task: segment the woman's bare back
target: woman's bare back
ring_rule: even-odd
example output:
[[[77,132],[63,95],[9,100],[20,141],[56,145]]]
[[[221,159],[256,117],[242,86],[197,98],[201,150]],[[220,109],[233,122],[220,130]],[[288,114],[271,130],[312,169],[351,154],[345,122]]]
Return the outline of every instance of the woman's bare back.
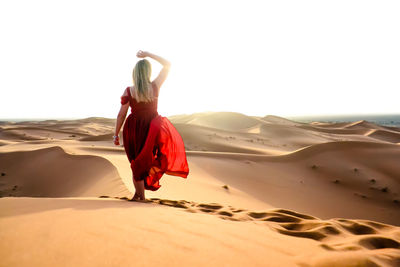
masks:
[[[159,86],[158,88],[155,82],[155,81],[154,81],[150,83],[151,87],[154,90],[155,96],[153,97],[158,98],[159,92]],[[133,85],[129,87],[131,97],[136,101],[137,99],[135,97],[135,86]],[[127,95],[127,92],[124,92],[124,95]]]

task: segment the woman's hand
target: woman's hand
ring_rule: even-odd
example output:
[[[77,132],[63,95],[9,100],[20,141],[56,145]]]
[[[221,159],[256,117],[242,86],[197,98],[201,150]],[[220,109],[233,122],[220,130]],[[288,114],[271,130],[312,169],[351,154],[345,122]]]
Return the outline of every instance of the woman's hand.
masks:
[[[114,144],[116,145],[120,145],[119,141],[119,137],[118,136],[114,136],[113,139]]]
[[[138,58],[144,58],[150,55],[149,54],[149,53],[145,51],[139,50],[136,55]]]

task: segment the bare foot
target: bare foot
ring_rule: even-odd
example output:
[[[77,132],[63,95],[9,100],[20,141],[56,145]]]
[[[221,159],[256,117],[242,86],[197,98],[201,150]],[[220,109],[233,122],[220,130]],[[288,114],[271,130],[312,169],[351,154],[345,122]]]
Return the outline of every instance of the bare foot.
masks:
[[[144,202],[148,202],[144,196],[141,196],[137,193],[135,193],[135,194],[131,200],[132,201]]]
[[[136,191],[135,192],[134,198],[133,196],[132,201],[146,201],[145,197],[144,180],[140,180],[140,181],[133,180],[135,187]]]
[[[142,194],[138,195],[140,200],[142,201],[146,201],[146,199],[144,195],[144,192],[142,196]]]
[[[135,193],[132,199],[130,200],[133,201],[140,201],[141,199],[139,195],[135,192]]]
[[[143,202],[148,202],[148,200],[144,198],[137,198],[139,199],[135,199],[132,201]]]

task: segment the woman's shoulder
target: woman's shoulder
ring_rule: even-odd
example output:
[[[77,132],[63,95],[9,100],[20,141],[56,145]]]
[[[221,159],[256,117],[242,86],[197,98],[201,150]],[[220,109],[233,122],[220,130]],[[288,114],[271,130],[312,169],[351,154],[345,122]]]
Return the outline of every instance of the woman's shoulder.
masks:
[[[130,100],[129,87],[127,87],[124,91],[120,98],[121,105],[122,103],[123,105],[129,102]]]

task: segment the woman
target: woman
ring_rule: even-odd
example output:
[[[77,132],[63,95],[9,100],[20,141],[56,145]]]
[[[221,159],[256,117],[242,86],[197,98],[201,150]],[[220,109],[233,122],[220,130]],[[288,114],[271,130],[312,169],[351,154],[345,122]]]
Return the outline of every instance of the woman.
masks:
[[[137,62],[133,70],[133,86],[126,88],[121,98],[121,107],[117,118],[114,139],[114,144],[119,146],[119,132],[125,120],[122,136],[124,148],[132,169],[133,177],[133,181],[136,191],[132,200],[141,201],[145,201],[145,189],[155,191],[160,188],[159,180],[164,173],[185,178],[187,177],[189,170],[183,141],[180,135],[168,119],[158,114],[157,109],[159,91],[161,86],[164,82],[168,75],[170,67],[170,63],[162,57],[141,50],[137,52],[137,58],[144,58]],[[158,76],[151,82],[151,63],[144,57],[149,57],[164,65]],[[126,118],[126,115],[129,107],[131,107],[131,114]]]

